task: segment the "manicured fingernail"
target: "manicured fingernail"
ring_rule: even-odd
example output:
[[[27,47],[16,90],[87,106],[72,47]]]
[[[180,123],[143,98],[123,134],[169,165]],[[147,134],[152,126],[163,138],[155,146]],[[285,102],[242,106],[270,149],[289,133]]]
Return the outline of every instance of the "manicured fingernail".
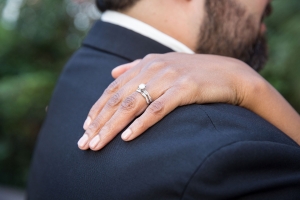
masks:
[[[84,147],[86,144],[89,138],[88,139],[88,135],[84,134],[80,139],[78,142],[78,146],[80,147]]]
[[[128,140],[132,133],[132,131],[128,128],[129,129],[125,130],[121,136],[123,140]]]
[[[89,117],[88,116],[86,120],[85,120],[83,128],[86,130],[89,126],[91,122],[91,118]]]
[[[93,149],[97,146],[100,140],[100,136],[98,135],[96,136],[92,139],[92,140],[89,145],[90,148]]]

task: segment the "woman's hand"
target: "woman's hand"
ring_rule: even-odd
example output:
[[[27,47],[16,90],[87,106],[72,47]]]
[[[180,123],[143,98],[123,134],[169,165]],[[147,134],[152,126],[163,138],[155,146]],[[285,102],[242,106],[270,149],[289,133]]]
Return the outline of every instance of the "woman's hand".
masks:
[[[244,63],[235,59],[225,57],[210,55],[192,55],[176,53],[170,53],[162,55],[149,55],[142,59],[129,64],[118,67],[113,70],[112,75],[117,79],[109,85],[100,98],[91,109],[84,124],[85,133],[79,141],[78,145],[80,149],[85,150],[89,148],[93,150],[100,150],[108,143],[133,120],[133,122],[122,134],[122,139],[126,141],[132,140],[148,129],[177,107],[195,103],[199,104],[208,103],[220,102],[238,105],[242,105],[248,91],[265,81],[257,73]],[[153,102],[148,106],[144,97],[136,91],[138,87],[142,83],[146,84],[146,89],[152,98]]]

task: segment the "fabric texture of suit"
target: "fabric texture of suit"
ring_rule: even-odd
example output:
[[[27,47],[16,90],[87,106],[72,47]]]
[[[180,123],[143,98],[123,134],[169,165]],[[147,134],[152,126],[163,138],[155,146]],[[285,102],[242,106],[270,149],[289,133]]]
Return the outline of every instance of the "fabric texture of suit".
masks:
[[[28,184],[28,199],[35,199],[167,199],[300,199],[300,149],[298,145],[273,126],[252,112],[240,107],[224,104],[190,105],[177,108],[162,120],[132,142],[123,142],[119,135],[102,150],[97,152],[78,150],[77,142],[84,132],[82,126],[90,108],[101,95],[104,90],[113,80],[111,76],[111,70],[118,65],[141,58],[150,53],[163,53],[172,52],[169,48],[127,29],[108,23],[98,21],[90,31],[82,46],[73,56],[64,69],[58,82],[48,109],[48,114],[39,136],[32,163]]]

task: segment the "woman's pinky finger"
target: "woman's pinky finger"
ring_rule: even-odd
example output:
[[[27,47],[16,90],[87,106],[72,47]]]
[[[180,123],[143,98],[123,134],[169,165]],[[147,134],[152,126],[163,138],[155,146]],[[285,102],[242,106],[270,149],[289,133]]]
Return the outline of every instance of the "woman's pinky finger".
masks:
[[[155,124],[172,111],[181,104],[179,95],[175,95],[175,97],[174,98],[175,89],[169,89],[160,97],[156,100],[150,104],[143,114],[138,118],[123,132],[121,136],[124,141],[130,141],[134,139],[140,135],[144,132],[149,128]]]

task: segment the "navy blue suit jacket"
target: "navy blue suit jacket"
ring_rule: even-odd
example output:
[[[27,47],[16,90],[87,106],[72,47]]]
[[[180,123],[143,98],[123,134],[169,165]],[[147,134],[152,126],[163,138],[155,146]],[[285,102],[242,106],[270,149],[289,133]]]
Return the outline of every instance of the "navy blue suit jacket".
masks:
[[[112,69],[118,65],[141,58],[150,53],[168,53],[170,49],[150,39],[124,28],[104,22],[98,21],[89,33],[82,46],[70,60],[64,69],[58,82],[48,109],[48,114],[39,136],[32,163],[28,186],[28,199],[143,199],[300,199],[300,149],[298,145],[276,128],[255,114],[243,108],[225,104],[190,105],[179,107],[158,123],[132,142],[123,142],[119,135],[102,150],[97,152],[78,150],[77,142],[83,133],[82,125],[91,107],[113,79],[110,74]]]

